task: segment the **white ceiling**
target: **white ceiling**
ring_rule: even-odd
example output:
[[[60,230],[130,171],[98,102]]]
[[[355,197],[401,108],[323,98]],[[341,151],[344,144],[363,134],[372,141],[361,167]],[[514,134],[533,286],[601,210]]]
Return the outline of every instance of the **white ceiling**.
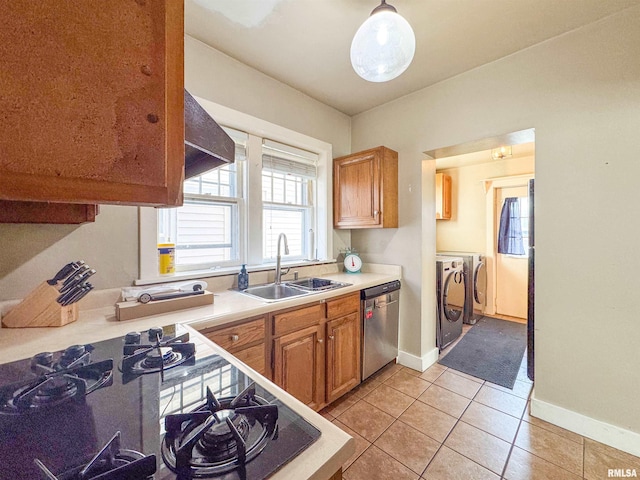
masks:
[[[587,24],[634,5],[640,4],[640,0],[387,0],[411,23],[416,35],[416,54],[412,64],[403,75],[389,82],[378,84],[362,80],[351,68],[349,54],[351,41],[357,29],[381,1],[377,0],[185,0],[185,30],[187,34],[248,65],[312,97],[349,115],[357,114],[438,82]]]

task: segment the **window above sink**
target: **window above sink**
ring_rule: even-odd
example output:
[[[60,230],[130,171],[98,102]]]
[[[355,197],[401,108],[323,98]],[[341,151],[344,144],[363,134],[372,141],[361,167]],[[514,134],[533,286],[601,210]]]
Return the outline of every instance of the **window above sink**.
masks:
[[[185,213],[183,218],[173,209],[163,212],[159,221],[155,209],[140,208],[140,282],[169,281],[166,277],[159,277],[157,263],[157,243],[176,243],[176,276],[215,274],[224,271],[232,274],[244,263],[250,268],[267,266],[275,260],[275,240],[283,230],[290,239],[291,255],[283,257],[283,264],[305,262],[309,259],[329,260],[333,257],[332,236],[330,163],[332,158],[332,148],[329,144],[198,98],[199,103],[222,124],[231,127],[232,138],[236,141],[238,155],[234,164],[224,170],[216,170],[185,183]],[[177,229],[188,227],[195,234],[183,242]],[[199,224],[210,224],[211,219],[219,223],[217,230],[207,227],[199,228]],[[204,212],[206,217],[201,221],[196,218]]]

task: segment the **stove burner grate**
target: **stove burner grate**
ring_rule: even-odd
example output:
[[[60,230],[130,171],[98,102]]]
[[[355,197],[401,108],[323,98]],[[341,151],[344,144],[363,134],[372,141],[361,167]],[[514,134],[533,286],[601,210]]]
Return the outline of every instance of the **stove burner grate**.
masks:
[[[188,333],[162,341],[162,329],[158,328],[149,329],[149,340],[152,344],[140,345],[140,333],[134,332],[127,334],[123,351],[124,356],[121,365],[121,370],[126,376],[160,372],[182,364],[195,357],[195,347],[194,343],[188,343],[189,337]]]
[[[146,456],[136,451],[121,448],[121,435],[119,430],[104,447],[87,463],[55,475],[39,460],[35,459],[35,463],[47,480],[152,480],[156,470],[156,459],[155,455]]]
[[[113,359],[91,363],[87,353],[82,355],[82,361],[70,362],[62,359],[59,363],[40,363],[43,358],[52,359],[52,354],[45,353],[36,355],[32,360],[32,368],[37,376],[27,380],[7,385],[0,388],[0,414],[17,415],[59,405],[71,401],[83,402],[86,395],[100,388],[112,385],[113,381]]]
[[[255,385],[253,383],[236,397],[225,397],[218,400],[207,386],[207,401],[190,413],[169,415],[165,419],[166,434],[162,444],[162,455],[165,463],[181,480],[212,477],[236,470],[243,479],[245,465],[257,456],[277,434],[278,408],[255,394]]]

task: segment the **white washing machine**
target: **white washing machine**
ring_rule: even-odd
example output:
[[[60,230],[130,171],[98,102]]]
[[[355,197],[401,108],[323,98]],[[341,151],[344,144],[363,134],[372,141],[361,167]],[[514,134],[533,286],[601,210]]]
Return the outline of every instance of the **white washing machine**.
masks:
[[[462,332],[463,315],[466,295],[464,279],[464,263],[462,258],[454,257],[436,256],[437,304],[437,347],[441,351],[459,337]]]
[[[482,253],[464,252],[450,252],[437,252],[437,255],[451,257],[462,258],[464,263],[464,270],[466,293],[466,299],[463,317],[464,323],[471,324],[475,324],[484,315],[486,304],[487,280],[487,274],[485,257]]]

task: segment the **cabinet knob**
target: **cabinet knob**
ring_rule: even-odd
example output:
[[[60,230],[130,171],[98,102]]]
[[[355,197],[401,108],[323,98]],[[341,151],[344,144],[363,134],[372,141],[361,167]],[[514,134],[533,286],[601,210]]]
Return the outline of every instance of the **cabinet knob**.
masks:
[[[235,342],[239,340],[239,336],[235,334],[233,335],[231,335],[230,338],[231,341]]]
[[[332,336],[331,334],[328,338],[331,340],[335,339],[334,338],[333,334]]]
[[[318,343],[323,343],[323,339],[319,338],[321,339],[318,339]]]
[[[374,213],[374,217],[377,216],[378,216],[379,212],[378,210],[374,210],[373,215]]]

